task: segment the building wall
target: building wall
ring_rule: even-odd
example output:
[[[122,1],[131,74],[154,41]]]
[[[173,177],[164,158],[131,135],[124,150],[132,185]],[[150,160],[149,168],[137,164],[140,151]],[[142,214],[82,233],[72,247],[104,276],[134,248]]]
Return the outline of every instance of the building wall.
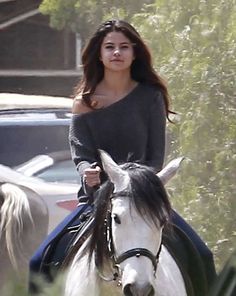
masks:
[[[41,15],[37,15],[22,22],[20,22],[0,31],[0,68],[3,69],[75,69],[75,35],[71,32],[54,30],[49,27],[47,18]]]
[[[0,92],[14,92],[26,94],[41,94],[70,96],[73,92],[73,90],[80,78],[80,73],[76,67],[76,41],[75,34],[67,30],[59,30],[52,29],[49,25],[49,17],[41,15],[38,11],[38,7],[41,1],[39,0],[24,0],[0,3]],[[33,11],[35,15],[28,17],[21,17]]]

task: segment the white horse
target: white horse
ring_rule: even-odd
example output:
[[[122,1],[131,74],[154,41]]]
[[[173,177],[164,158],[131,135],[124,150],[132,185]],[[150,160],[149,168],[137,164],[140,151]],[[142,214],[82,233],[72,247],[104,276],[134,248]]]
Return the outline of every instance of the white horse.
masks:
[[[11,184],[12,183],[1,183],[0,186],[0,267],[0,292],[11,278],[19,280],[21,284],[26,286],[28,275],[29,261],[34,252],[45,237],[47,235],[49,218],[47,206],[40,196],[30,189],[23,186]]]
[[[148,167],[132,163],[128,163],[121,166],[117,165],[107,153],[100,151],[101,158],[104,169],[110,179],[99,191],[95,200],[94,215],[87,223],[93,225],[85,241],[79,249],[75,244],[71,254],[72,262],[68,267],[65,286],[65,296],[116,296],[120,295],[131,296],[175,296],[198,295],[188,291],[185,281],[179,267],[174,259],[162,242],[162,232],[170,217],[171,207],[163,185],[174,175],[182,159],[175,159],[157,175]]]

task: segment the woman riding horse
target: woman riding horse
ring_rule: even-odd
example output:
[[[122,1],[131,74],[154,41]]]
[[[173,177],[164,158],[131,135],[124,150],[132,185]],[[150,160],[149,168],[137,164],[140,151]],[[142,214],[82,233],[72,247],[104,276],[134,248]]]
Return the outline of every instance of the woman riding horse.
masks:
[[[98,149],[102,149],[109,153],[117,163],[123,163],[127,161],[138,162],[154,168],[156,172],[161,170],[164,163],[166,118],[170,121],[169,97],[167,89],[162,79],[155,71],[152,65],[151,55],[149,50],[135,28],[125,21],[117,20],[111,20],[102,24],[89,41],[82,54],[82,62],[84,75],[76,90],[73,107],[73,114],[71,122],[69,138],[72,156],[81,179],[83,192],[79,194],[79,199],[82,204],[61,224],[41,246],[32,259],[30,267],[32,272],[39,273],[42,259],[46,249],[50,243],[65,227],[73,222],[75,217],[82,213],[88,207],[84,203],[91,201],[94,192],[106,179],[106,175],[103,171]],[[189,236],[199,252],[205,265],[209,284],[214,280],[216,274],[212,254],[205,244],[194,231],[176,212],[172,211],[171,217],[173,223],[177,225]]]

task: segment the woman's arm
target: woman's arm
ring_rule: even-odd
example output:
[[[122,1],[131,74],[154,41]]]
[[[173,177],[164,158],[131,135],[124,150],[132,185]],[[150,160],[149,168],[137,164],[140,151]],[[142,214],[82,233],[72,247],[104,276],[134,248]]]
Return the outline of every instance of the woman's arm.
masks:
[[[155,168],[157,172],[161,170],[163,166],[165,154],[166,131],[166,113],[165,109],[163,96],[161,92],[157,90],[156,94],[154,96],[150,105],[149,131],[148,137],[147,156],[147,164]]]
[[[82,104],[80,100],[75,100],[72,111],[73,115],[72,116],[69,133],[69,140],[71,152],[72,159],[74,162],[79,173],[84,191],[86,193],[91,193],[91,188],[99,184],[100,178],[100,172],[99,167],[93,168],[90,166],[97,161],[97,152],[88,126],[86,120],[86,115],[83,114],[92,111],[86,107]]]

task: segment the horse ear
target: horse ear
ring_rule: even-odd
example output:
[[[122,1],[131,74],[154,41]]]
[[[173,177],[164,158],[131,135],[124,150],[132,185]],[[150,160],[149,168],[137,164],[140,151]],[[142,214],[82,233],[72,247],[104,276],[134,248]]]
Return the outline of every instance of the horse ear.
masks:
[[[127,172],[121,169],[121,167],[113,160],[109,154],[102,150],[99,150],[99,152],[103,167],[104,170],[108,176],[110,180],[114,185],[114,192],[125,190],[129,183],[129,176]]]
[[[157,173],[157,175],[160,179],[164,185],[175,175],[181,164],[184,159],[184,157],[181,157],[177,158],[168,163],[161,171]]]

